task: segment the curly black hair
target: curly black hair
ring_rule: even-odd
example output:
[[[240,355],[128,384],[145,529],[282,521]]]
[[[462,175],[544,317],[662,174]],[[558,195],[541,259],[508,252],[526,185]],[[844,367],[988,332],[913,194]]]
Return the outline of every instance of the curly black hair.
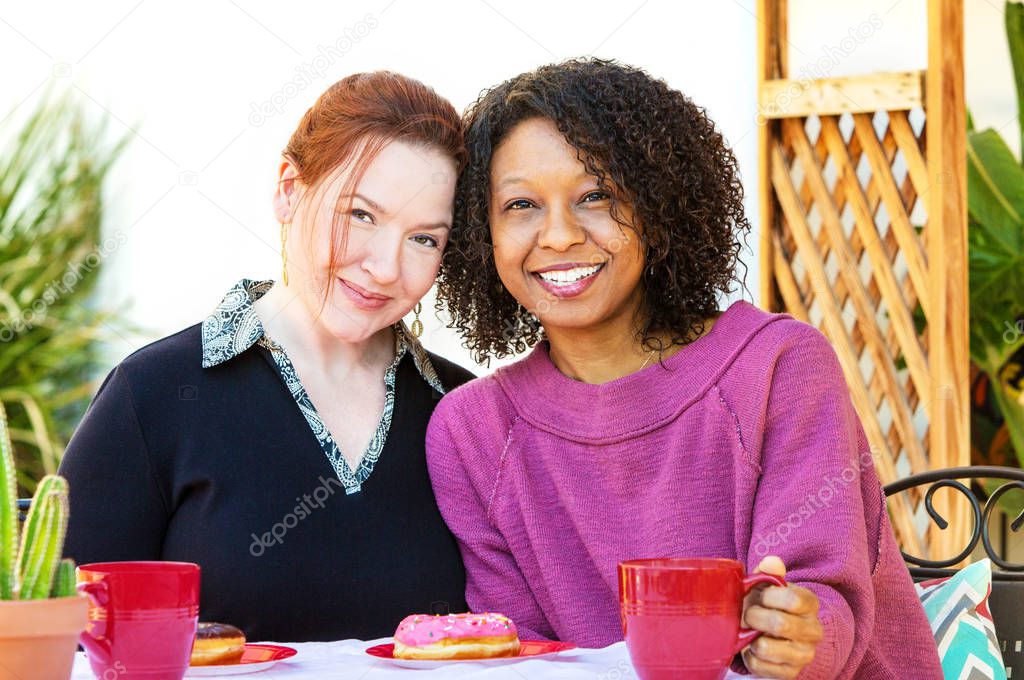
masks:
[[[438,311],[445,307],[477,363],[525,351],[543,338],[543,330],[534,314],[521,306],[502,285],[495,265],[489,224],[490,168],[493,151],[519,122],[536,117],[552,120],[602,190],[612,195],[611,214],[614,219],[640,236],[645,255],[639,340],[649,349],[664,352],[669,346],[685,344],[703,332],[703,322],[717,311],[717,295],[733,292],[740,249],[750,226],[743,212],[743,192],[736,159],[705,111],[680,92],[639,69],[600,59],[578,59],[542,67],[515,77],[483,93],[464,115],[469,162],[457,182],[453,229],[442,260],[438,286]],[[628,202],[634,218],[629,224],[617,207],[619,201]]]

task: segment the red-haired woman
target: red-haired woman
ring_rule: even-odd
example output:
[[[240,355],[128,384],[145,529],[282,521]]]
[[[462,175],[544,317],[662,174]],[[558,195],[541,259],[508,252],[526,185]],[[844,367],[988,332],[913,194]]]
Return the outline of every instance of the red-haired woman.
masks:
[[[204,321],[146,346],[125,359],[107,377],[69,445],[60,472],[70,480],[72,510],[66,552],[78,562],[151,559],[198,562],[202,569],[201,618],[240,626],[250,639],[303,640],[384,637],[410,611],[465,610],[463,567],[456,543],[440,518],[425,466],[424,431],[435,405],[445,392],[473,377],[467,371],[424,350],[402,319],[433,285],[451,225],[455,179],[465,161],[461,122],[452,105],[420,82],[386,71],[349,76],[330,87],[305,115],[284,151],[272,207],[281,226],[281,281],[240,280]]]

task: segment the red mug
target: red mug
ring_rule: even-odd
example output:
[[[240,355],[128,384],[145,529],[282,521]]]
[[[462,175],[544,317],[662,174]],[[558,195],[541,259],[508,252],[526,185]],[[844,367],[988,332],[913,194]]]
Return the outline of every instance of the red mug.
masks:
[[[745,566],[737,560],[720,558],[663,558],[624,561],[618,565],[620,605],[624,635],[631,659],[640,680],[718,680],[724,678],[734,656],[760,635],[760,631],[740,628],[743,598],[755,585],[768,584],[784,587],[786,583],[782,577],[761,573],[745,576]]]
[[[85,564],[77,568],[78,590],[90,596],[89,623],[79,640],[85,649],[93,672],[98,679],[137,680],[181,680],[188,668],[198,619],[200,568],[197,564],[180,562],[136,561]]]

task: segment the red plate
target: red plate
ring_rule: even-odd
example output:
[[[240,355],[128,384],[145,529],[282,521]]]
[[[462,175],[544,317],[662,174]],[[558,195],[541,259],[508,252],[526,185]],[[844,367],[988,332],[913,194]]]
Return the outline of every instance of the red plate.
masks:
[[[271,667],[279,661],[290,658],[296,655],[297,651],[293,648],[276,645],[246,643],[242,657],[238,663],[206,666],[190,666],[186,673],[186,677],[205,677],[246,674],[265,670]]]
[[[575,649],[577,645],[563,642],[543,641],[521,641],[519,655],[514,657],[503,657],[480,659],[424,660],[396,659],[393,655],[394,644],[386,644],[378,645],[365,650],[368,655],[385,660],[395,665],[407,668],[425,669],[441,667],[446,665],[466,663],[496,665],[506,664],[534,658],[553,657],[562,652]]]

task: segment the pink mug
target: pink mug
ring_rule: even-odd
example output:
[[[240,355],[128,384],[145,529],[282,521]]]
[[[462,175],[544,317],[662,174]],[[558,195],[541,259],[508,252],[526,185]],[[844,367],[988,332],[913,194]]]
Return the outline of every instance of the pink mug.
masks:
[[[78,589],[90,597],[89,624],[79,639],[86,652],[93,672],[98,679],[115,678],[119,680],[181,680],[188,667],[198,619],[200,568],[197,564],[177,562],[139,561],[96,563],[79,566],[77,570]]]
[[[740,628],[743,598],[755,585],[768,584],[784,587],[787,583],[780,577],[760,572],[746,577],[744,565],[736,560],[720,558],[664,558],[625,561],[619,564],[619,587],[622,621],[626,643],[633,664],[641,680],[719,680],[724,677],[735,655],[760,635],[759,631]]]

